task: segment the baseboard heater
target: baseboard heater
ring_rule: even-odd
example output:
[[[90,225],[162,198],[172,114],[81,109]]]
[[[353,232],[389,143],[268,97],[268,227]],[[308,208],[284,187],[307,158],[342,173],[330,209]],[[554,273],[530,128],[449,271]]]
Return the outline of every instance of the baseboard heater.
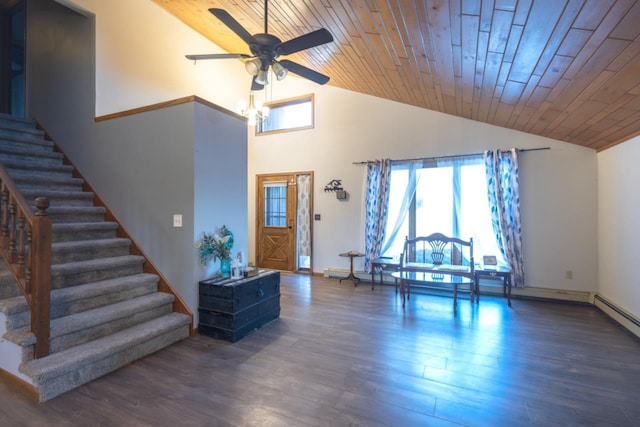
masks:
[[[623,317],[634,325],[640,328],[640,320],[631,315],[618,307],[617,305],[613,304],[604,298],[597,294],[594,297],[594,299],[604,304],[609,308],[614,311],[619,315]]]

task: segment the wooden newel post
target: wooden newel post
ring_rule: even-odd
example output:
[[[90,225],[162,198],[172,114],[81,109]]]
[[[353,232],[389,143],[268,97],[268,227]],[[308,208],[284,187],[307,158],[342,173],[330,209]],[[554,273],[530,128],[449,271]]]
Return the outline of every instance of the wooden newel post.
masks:
[[[51,273],[51,237],[52,231],[51,220],[46,211],[50,205],[47,197],[39,197],[34,201],[37,209],[32,227],[31,258],[31,268],[32,292],[31,329],[36,337],[36,343],[34,347],[34,358],[41,358],[49,355],[50,325],[50,295]]]

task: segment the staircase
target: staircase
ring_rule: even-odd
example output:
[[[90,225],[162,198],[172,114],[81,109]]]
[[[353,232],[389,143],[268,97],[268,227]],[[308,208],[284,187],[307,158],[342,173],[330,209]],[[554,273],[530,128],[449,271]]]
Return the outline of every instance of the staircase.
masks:
[[[188,336],[191,319],[189,315],[173,312],[174,295],[158,291],[159,276],[143,272],[144,257],[130,254],[130,239],[117,237],[118,223],[105,221],[105,208],[94,205],[94,194],[83,190],[83,179],[73,177],[73,167],[63,164],[63,154],[54,151],[52,142],[45,139],[43,132],[37,129],[34,122],[0,114],[0,161],[27,200],[35,206],[35,197],[45,196],[51,201],[48,213],[52,221],[51,318],[49,355],[39,359],[32,358],[35,338],[30,329],[30,308],[3,260],[0,256],[0,368],[34,386],[42,402],[106,374]]]

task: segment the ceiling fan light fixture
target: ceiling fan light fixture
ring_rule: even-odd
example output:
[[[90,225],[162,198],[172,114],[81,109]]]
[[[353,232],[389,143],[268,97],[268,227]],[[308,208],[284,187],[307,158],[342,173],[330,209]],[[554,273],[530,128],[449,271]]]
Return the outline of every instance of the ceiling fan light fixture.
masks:
[[[263,86],[268,84],[268,70],[264,70],[260,69],[257,74],[255,78],[255,82]]]
[[[284,66],[277,62],[274,62],[272,66],[273,71],[276,76],[277,80],[280,81],[284,79],[287,75],[288,74],[288,70]]]
[[[255,76],[259,73],[261,64],[261,62],[259,58],[258,58],[245,62],[245,68],[247,72],[251,75]]]
[[[263,101],[255,99],[254,91],[251,91],[249,97],[249,103],[242,101],[240,103],[238,112],[240,114],[248,119],[248,126],[255,126],[256,124],[265,122],[268,118],[269,114],[269,107],[265,105]]]

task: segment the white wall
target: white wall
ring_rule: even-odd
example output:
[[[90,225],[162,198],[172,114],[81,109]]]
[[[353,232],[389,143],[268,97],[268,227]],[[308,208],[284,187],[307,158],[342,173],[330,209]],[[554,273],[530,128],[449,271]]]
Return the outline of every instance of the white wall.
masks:
[[[288,78],[275,84],[273,98],[278,99],[315,92],[316,129],[262,136],[249,135],[249,224],[254,224],[254,174],[302,171],[315,171],[314,211],[322,215],[322,221],[314,221],[314,245],[313,266],[314,272],[322,272],[325,267],[348,268],[348,259],[338,257],[339,253],[349,250],[364,251],[364,188],[366,181],[366,167],[352,163],[371,159],[388,158],[397,159],[475,153],[494,148],[529,148],[550,147],[550,150],[521,153],[521,196],[526,279],[528,286],[567,290],[595,291],[597,274],[596,195],[596,154],[594,150],[455,117],[331,87],[323,87]],[[338,201],[333,193],[323,193],[323,186],[333,178],[341,179],[350,199],[345,202]],[[355,269],[363,269],[363,259],[355,259]],[[250,241],[254,242],[255,229],[249,227]],[[573,280],[566,279],[566,270],[573,271]],[[250,247],[251,258],[255,250],[253,243]]]
[[[601,152],[597,155],[598,167],[598,218],[599,268],[599,294],[640,319],[640,280],[635,270],[639,252],[637,244],[640,240],[640,224],[638,220],[640,213],[640,171],[638,167],[640,160],[640,136]]]
[[[220,53],[221,49],[188,27],[150,0],[56,0],[63,3],[96,15],[96,117],[195,94],[209,101],[234,111],[241,96],[247,96],[251,81],[241,62],[234,59],[199,61],[195,64],[185,58],[185,54]],[[211,14],[211,20],[217,19]]]
[[[351,163],[370,159],[387,157],[395,159],[479,152],[488,148],[524,148],[551,147],[550,151],[529,152],[522,155],[521,170],[522,205],[526,278],[529,286],[574,290],[595,291],[597,274],[596,197],[596,154],[593,150],[433,112],[327,86],[321,87],[292,76],[269,86],[273,100],[314,92],[316,104],[315,130],[256,137],[250,133],[248,163],[248,257],[254,260],[254,199],[255,173],[315,171],[314,212],[322,214],[322,221],[314,221],[314,272],[320,272],[326,267],[347,267],[348,259],[337,257],[338,253],[353,249],[363,250],[363,191],[366,168]],[[96,15],[97,37],[96,116],[195,94],[234,111],[238,100],[247,96],[250,79],[239,60],[200,61],[197,66],[183,58],[184,54],[214,52],[217,48],[149,0],[72,0],[78,5]],[[333,178],[341,179],[350,196],[347,202],[338,202],[334,194],[322,192],[323,186]],[[565,279],[566,270],[573,270],[573,280]],[[362,260],[356,260],[356,268],[362,268]]]

